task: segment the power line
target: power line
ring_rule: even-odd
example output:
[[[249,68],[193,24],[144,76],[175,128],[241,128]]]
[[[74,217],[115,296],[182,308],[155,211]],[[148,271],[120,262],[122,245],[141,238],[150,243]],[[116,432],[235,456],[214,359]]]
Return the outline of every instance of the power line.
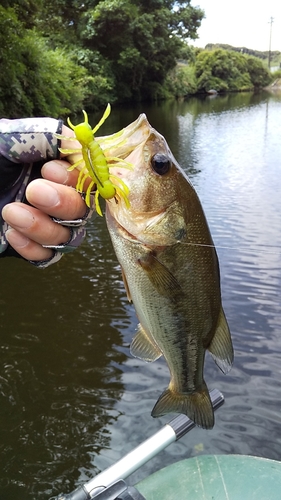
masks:
[[[269,22],[270,26],[270,30],[269,45],[268,62],[268,67],[270,70],[271,54],[271,46],[272,30],[272,25],[274,21],[274,18],[272,17],[270,17],[270,21]]]

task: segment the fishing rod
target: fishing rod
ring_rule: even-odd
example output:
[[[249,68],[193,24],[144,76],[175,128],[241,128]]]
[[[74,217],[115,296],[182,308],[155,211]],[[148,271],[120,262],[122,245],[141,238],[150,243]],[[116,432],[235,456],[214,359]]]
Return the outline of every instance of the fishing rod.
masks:
[[[130,500],[145,500],[143,496],[133,487],[127,486],[124,480],[126,478],[155,456],[173,442],[178,440],[195,427],[195,423],[185,415],[180,414],[162,427],[161,429],[127,454],[113,465],[103,471],[89,481],[81,485],[70,494],[61,494],[57,497],[53,497],[49,500],[113,500],[117,499]],[[211,401],[214,410],[218,409],[224,402],[224,397],[220,391],[215,389],[210,392]]]

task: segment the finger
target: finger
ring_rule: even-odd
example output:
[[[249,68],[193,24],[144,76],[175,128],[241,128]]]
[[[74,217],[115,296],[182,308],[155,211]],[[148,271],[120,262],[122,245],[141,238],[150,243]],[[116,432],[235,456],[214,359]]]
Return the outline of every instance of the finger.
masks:
[[[6,238],[9,243],[16,251],[20,255],[24,258],[28,260],[39,261],[43,261],[51,258],[53,254],[53,251],[49,249],[43,247],[39,244],[31,240],[25,236],[21,233],[14,229],[9,229],[5,234]]]
[[[11,227],[15,229],[24,236],[37,243],[43,245],[58,245],[66,243],[70,237],[70,232],[69,228],[60,225],[54,222],[49,216],[33,207],[17,202],[5,205],[2,211],[2,216]]]
[[[70,171],[68,169],[72,164],[64,160],[53,160],[44,164],[41,170],[42,177],[46,179],[57,183],[66,185],[76,187],[77,182],[80,171],[78,168]],[[90,177],[85,180],[84,189],[86,189],[92,180]],[[80,165],[83,166],[83,163]]]
[[[87,210],[86,204],[77,191],[71,187],[59,184],[43,179],[36,179],[27,186],[26,193],[26,197],[30,204],[42,211],[42,212],[51,216],[65,220],[74,220],[79,218],[83,218]]]
[[[79,173],[78,168],[71,171],[67,171],[71,164],[63,160],[53,160],[48,162],[42,167],[41,172],[42,176],[47,180],[52,181],[59,184],[62,184],[74,187],[76,186]]]

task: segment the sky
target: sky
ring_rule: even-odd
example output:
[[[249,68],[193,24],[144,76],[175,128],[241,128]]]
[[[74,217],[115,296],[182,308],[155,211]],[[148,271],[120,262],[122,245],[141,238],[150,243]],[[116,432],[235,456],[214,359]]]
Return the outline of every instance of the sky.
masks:
[[[205,12],[205,17],[198,31],[199,38],[195,41],[191,41],[191,45],[204,48],[207,43],[223,43],[238,47],[245,47],[262,51],[269,50],[270,30],[270,17],[274,18],[272,25],[271,50],[277,50],[281,51],[281,0],[236,0],[230,2],[226,0],[191,0],[191,6],[200,6]]]

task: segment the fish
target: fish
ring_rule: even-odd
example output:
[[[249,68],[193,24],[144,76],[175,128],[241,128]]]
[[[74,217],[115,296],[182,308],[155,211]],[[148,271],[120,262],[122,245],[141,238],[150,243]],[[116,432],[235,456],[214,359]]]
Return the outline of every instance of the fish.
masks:
[[[233,349],[230,332],[222,305],[218,258],[205,215],[199,198],[189,179],[174,157],[164,137],[151,126],[145,114],[141,114],[137,120],[124,129],[119,137],[120,147],[112,142],[114,156],[123,156],[134,167],[130,170],[117,166],[110,170],[128,186],[129,208],[120,196],[106,200],[106,222],[116,256],[120,264],[128,300],[133,303],[139,322],[138,328],[130,347],[131,355],[147,362],[152,362],[163,356],[169,368],[170,382],[155,404],[150,414],[155,418],[172,412],[185,414],[200,427],[210,430],[214,425],[214,413],[204,375],[205,354],[208,350],[221,372],[228,373],[233,362]]]

